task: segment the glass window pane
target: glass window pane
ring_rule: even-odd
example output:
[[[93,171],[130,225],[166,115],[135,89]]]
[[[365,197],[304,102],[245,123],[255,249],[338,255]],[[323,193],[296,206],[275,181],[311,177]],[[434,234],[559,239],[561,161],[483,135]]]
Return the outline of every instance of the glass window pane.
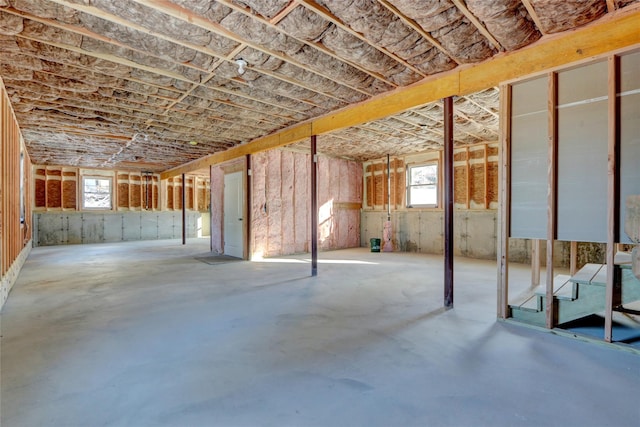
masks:
[[[437,206],[438,194],[437,184],[438,178],[438,164],[432,164],[409,167],[408,199],[409,206]]]
[[[90,208],[111,209],[111,179],[89,178],[84,178],[84,195],[83,199],[85,208]]]
[[[435,184],[437,181],[437,165],[427,165],[425,166],[411,167],[411,181],[410,185],[429,184]]]
[[[410,190],[410,200],[412,205],[437,205],[437,187],[434,185],[421,185],[419,186],[412,186]]]

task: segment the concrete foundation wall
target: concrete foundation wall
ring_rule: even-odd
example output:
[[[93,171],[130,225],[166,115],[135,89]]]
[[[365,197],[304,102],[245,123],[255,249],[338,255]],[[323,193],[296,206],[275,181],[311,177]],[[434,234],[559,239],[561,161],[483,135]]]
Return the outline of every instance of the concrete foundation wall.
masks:
[[[392,212],[391,216],[392,228],[392,242],[394,251],[403,251],[442,254],[444,245],[443,231],[444,223],[443,212],[438,210],[431,211],[406,211]],[[455,211],[454,216],[454,249],[455,255],[483,259],[496,259],[496,232],[497,212],[490,210],[486,211]],[[378,238],[382,239],[384,223],[387,219],[387,213],[378,211],[362,211],[361,216],[362,231],[361,246],[369,246],[371,238]]]
[[[150,212],[146,211],[130,212],[79,212],[34,212],[34,231],[33,242],[34,246],[42,246],[68,244],[80,244],[144,240],[173,239],[182,237],[182,211]],[[186,217],[187,237],[200,237],[208,235],[209,214],[192,211],[188,211]]]
[[[435,210],[431,211],[400,211],[391,213],[393,250],[398,251],[442,254],[444,246],[443,235],[444,220],[442,211]],[[454,212],[454,251],[455,255],[481,259],[497,259],[497,212],[492,210],[481,211],[461,210]],[[369,247],[371,238],[383,238],[384,223],[387,219],[387,213],[378,211],[363,211],[361,215],[362,233],[360,246]],[[605,263],[606,245],[598,243],[578,242],[577,263],[579,267],[587,263]],[[531,263],[532,240],[512,238],[509,241],[509,261],[517,263]],[[570,242],[556,241],[554,245],[554,267],[568,267],[570,263]],[[540,255],[542,267],[546,264],[546,241],[542,241]]]

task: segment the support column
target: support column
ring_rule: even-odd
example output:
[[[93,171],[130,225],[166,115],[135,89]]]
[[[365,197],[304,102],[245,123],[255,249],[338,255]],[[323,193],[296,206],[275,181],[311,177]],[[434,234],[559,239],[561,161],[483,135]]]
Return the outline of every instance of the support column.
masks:
[[[548,100],[548,165],[547,214],[547,232],[546,279],[545,306],[546,326],[549,330],[555,327],[556,316],[555,303],[553,295],[554,267],[553,268],[554,254],[554,243],[557,233],[557,179],[558,137],[558,114],[557,110],[558,98],[557,82],[558,80],[556,73],[549,73]]]
[[[182,177],[182,195],[181,193],[182,201],[182,244],[185,245],[186,243],[186,182],[185,175],[183,172]]]
[[[617,246],[616,241],[619,234],[620,223],[619,218],[619,202],[620,198],[619,189],[619,128],[618,123],[619,113],[618,87],[619,59],[613,55],[608,58],[608,177],[607,234],[606,256],[607,274],[605,297],[605,317],[604,338],[606,342],[612,342],[613,308],[620,303],[616,299],[615,285],[619,278],[617,269],[615,265],[615,253]]]
[[[454,177],[453,170],[453,97],[448,97],[444,99],[444,247],[444,307],[449,309],[453,308],[454,300],[453,260],[454,252],[453,219],[454,185],[453,181]]]
[[[503,85],[500,89],[500,123],[499,198],[498,223],[497,229],[498,235],[498,281],[497,304],[497,314],[499,318],[505,319],[509,316],[508,295],[508,274],[510,222],[510,208],[511,204],[510,197],[510,173],[511,145],[512,85]]]
[[[251,193],[252,183],[251,179],[252,175],[251,162],[251,155],[247,154],[245,157],[246,179],[246,200],[245,216],[246,220],[244,225],[245,229],[246,238],[245,243],[246,252],[245,257],[247,259],[251,259],[252,252],[251,247],[251,215],[252,197]]]
[[[213,252],[213,237],[214,233],[213,232],[214,228],[213,201],[214,200],[213,195],[213,174],[214,166],[210,164],[209,169],[209,183],[210,181],[209,196],[210,200],[209,207],[210,219],[209,217],[210,223],[210,252]]]
[[[318,251],[317,247],[318,243],[318,219],[317,196],[317,139],[316,135],[311,135],[311,167],[310,171],[311,185],[311,190],[310,194],[311,200],[311,249],[312,261],[311,276],[317,276]]]

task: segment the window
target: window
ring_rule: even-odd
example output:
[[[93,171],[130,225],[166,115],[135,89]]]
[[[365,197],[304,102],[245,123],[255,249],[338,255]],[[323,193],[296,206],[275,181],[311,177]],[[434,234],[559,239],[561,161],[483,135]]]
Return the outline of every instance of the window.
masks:
[[[436,207],[438,202],[438,166],[436,162],[431,164],[411,166],[408,169],[407,201],[408,207]]]
[[[111,185],[112,181],[111,178],[99,177],[83,177],[83,208],[90,209],[112,209],[111,194]]]

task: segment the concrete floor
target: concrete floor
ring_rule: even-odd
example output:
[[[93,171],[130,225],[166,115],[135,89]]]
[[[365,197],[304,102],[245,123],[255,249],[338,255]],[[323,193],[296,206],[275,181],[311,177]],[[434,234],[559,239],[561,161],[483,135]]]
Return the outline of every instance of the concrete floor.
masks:
[[[495,262],[456,259],[455,310],[442,311],[442,257],[413,254],[373,253],[360,249],[322,253],[318,278],[309,278],[310,266],[305,256],[288,257],[272,262],[238,262],[210,265],[193,258],[208,251],[208,240],[190,240],[186,247],[175,241],[164,241],[34,248],[1,314],[1,427],[28,426],[589,426],[640,426],[640,356],[597,344],[592,344],[495,320],[496,293]],[[512,278],[530,273],[524,268],[511,270]]]

